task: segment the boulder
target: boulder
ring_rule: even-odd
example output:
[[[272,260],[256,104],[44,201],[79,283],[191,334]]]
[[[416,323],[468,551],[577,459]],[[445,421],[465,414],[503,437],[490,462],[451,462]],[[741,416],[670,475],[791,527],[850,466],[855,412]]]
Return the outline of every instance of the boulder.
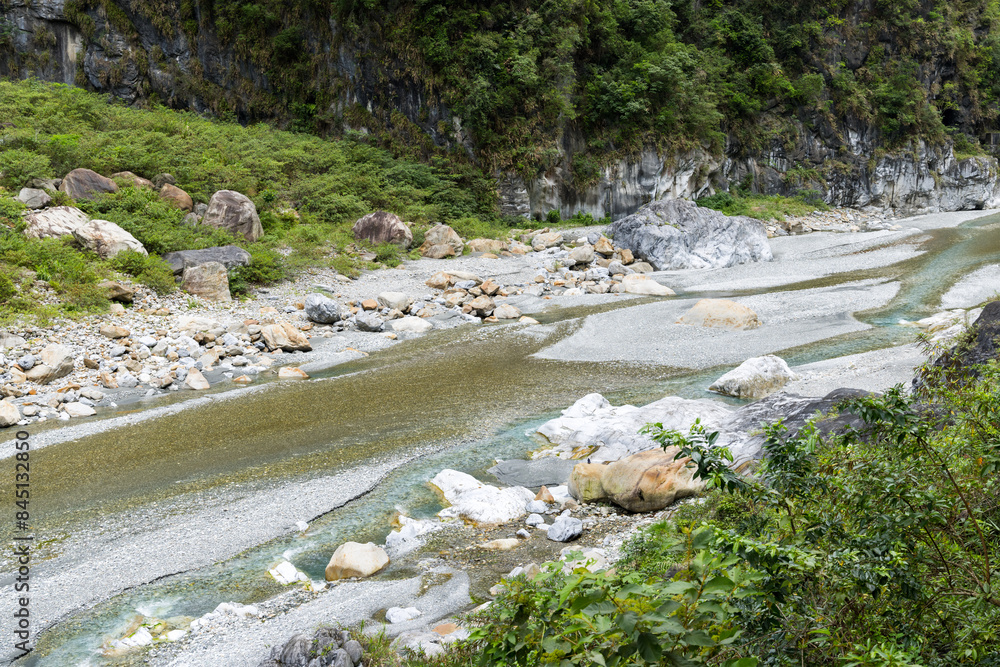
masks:
[[[749,359],[736,368],[717,379],[708,389],[713,392],[745,399],[760,399],[780,389],[789,382],[798,379],[784,360],[774,355],[767,355]]]
[[[569,516],[559,516],[549,528],[547,532],[547,539],[558,542],[567,542],[575,539],[582,535],[583,529],[583,524],[581,520],[577,518]]]
[[[137,175],[130,171],[123,171],[112,174],[111,178],[122,182],[131,187],[150,190],[155,189],[153,182]]]
[[[397,332],[424,333],[433,329],[433,324],[422,318],[414,316],[409,316],[391,321],[390,325],[393,330]]]
[[[88,169],[79,168],[72,171],[64,177],[58,189],[68,194],[75,200],[91,200],[100,195],[118,192],[118,186],[114,181]]]
[[[477,275],[468,271],[456,270],[447,270],[446,273],[454,278],[456,282],[469,281],[473,281],[477,286],[485,282]]]
[[[113,257],[123,250],[129,249],[144,255],[148,255],[143,245],[129,233],[113,222],[95,219],[75,228],[72,233],[77,242],[86,249],[95,252],[100,258],[107,259]]]
[[[312,293],[307,296],[304,302],[304,310],[307,317],[310,321],[322,324],[331,324],[341,320],[340,306],[336,301],[319,293]]]
[[[676,322],[678,324],[735,330],[748,330],[760,327],[762,323],[756,313],[749,307],[727,299],[701,299]]]
[[[209,262],[187,268],[182,273],[182,289],[191,294],[216,302],[231,302],[232,298],[229,290],[228,273],[224,265],[217,262]]]
[[[279,369],[278,374],[278,378],[284,380],[300,380],[309,379],[310,377],[307,372],[297,367],[286,366]]]
[[[593,502],[608,498],[601,481],[607,466],[599,463],[578,463],[572,470],[569,479],[568,487],[570,495],[583,503]]]
[[[430,481],[432,488],[450,505],[440,512],[439,516],[446,518],[457,517],[474,524],[483,525],[498,525],[521,518],[526,514],[526,504],[534,499],[534,494],[524,487],[512,487],[501,489],[494,486],[484,484],[470,475],[445,468]]]
[[[222,190],[215,192],[209,202],[208,207],[199,224],[207,225],[226,230],[235,235],[241,236],[249,242],[257,241],[263,234],[263,229],[254,204],[249,198],[242,194],[231,190]]]
[[[473,239],[467,242],[466,246],[471,253],[489,253],[498,254],[508,249],[508,244],[502,240],[492,239],[478,238],[480,239]]]
[[[594,463],[617,460],[627,455],[659,447],[650,437],[638,432],[644,425],[650,423],[662,423],[664,428],[686,432],[697,418],[711,431],[732,415],[732,409],[715,401],[701,399],[693,400],[670,396],[641,407],[627,405],[614,407],[600,394],[594,393],[584,397],[562,412],[562,416],[544,423],[536,431],[553,449],[544,452],[564,458],[590,458]]]
[[[19,192],[16,198],[24,204],[28,209],[42,209],[49,205],[52,201],[51,196],[47,194],[44,190],[32,188],[22,188]]]
[[[98,284],[98,287],[105,289],[109,300],[122,303],[132,303],[134,299],[135,289],[126,286],[116,281],[104,281]]]
[[[41,363],[35,365],[25,374],[28,381],[45,384],[70,374],[74,368],[74,361],[73,352],[69,347],[57,344],[50,344],[41,351]]]
[[[425,281],[425,284],[429,287],[442,290],[448,288],[455,280],[451,275],[445,272],[437,272]]]
[[[587,265],[594,261],[595,257],[594,248],[588,244],[585,244],[570,251],[568,258],[567,264],[578,265]]]
[[[281,349],[287,352],[298,351],[308,351],[312,348],[307,338],[298,329],[288,323],[264,325],[261,329],[261,336],[266,346],[271,350]]]
[[[616,245],[627,249],[659,270],[721,268],[749,262],[770,261],[772,256],[765,226],[759,221],[743,216],[730,217],[686,200],[674,199],[655,201],[613,223],[609,229]]]
[[[346,542],[337,548],[325,570],[325,577],[327,581],[334,581],[342,579],[368,577],[384,569],[389,563],[389,557],[383,549],[373,543]]]
[[[391,624],[401,623],[412,620],[420,616],[423,613],[415,607],[402,608],[400,607],[391,607],[386,612],[385,617],[387,622]]]
[[[360,313],[356,316],[355,320],[357,328],[361,331],[368,332],[381,332],[383,325],[383,321],[378,315],[372,312],[368,312],[364,313]]]
[[[7,399],[0,400],[0,428],[4,428],[16,425],[21,419],[21,415],[18,407]]]
[[[440,224],[430,228],[425,235],[425,239],[420,248],[421,256],[441,259],[446,256],[462,255],[464,243],[459,235],[448,225]]]
[[[16,335],[4,330],[0,330],[0,351],[4,348],[18,348],[25,344],[26,341],[23,337]]]
[[[75,401],[61,405],[66,414],[73,418],[92,416],[96,414],[94,408],[83,403]]]
[[[170,173],[161,173],[154,176],[152,180],[154,186],[157,190],[161,189],[165,185],[176,185],[176,180]]]
[[[496,307],[493,311],[493,315],[498,319],[518,319],[521,315],[520,311],[515,307],[509,304],[504,303]]]
[[[663,296],[670,296],[676,294],[673,290],[644,275],[638,274],[624,275],[621,283],[625,292],[633,294]]]
[[[164,184],[159,191],[159,195],[161,199],[179,209],[188,212],[192,212],[194,203],[189,194],[182,189],[174,185],[168,184]],[[256,211],[254,207],[254,215]]]
[[[30,237],[39,239],[44,238],[55,238],[70,234],[77,228],[87,223],[89,219],[82,211],[74,207],[64,206],[59,206],[27,214],[24,219],[26,224],[25,234]]]
[[[486,317],[492,314],[495,308],[495,304],[492,298],[485,295],[484,295],[473,298],[467,305],[471,313],[481,317]]]
[[[548,485],[557,486],[565,483],[575,465],[573,461],[557,459],[552,457],[545,457],[533,460],[510,459],[499,462],[486,471],[496,477],[501,483],[512,486],[520,486],[532,488],[543,487]],[[554,502],[553,499],[545,502]]]
[[[175,275],[181,275],[186,268],[217,261],[228,269],[251,265],[251,256],[249,252],[235,245],[228,245],[195,250],[189,250],[170,252],[163,255],[163,259],[169,264]]]
[[[390,291],[380,293],[377,298],[378,305],[381,307],[398,310],[404,312],[408,309],[411,301],[407,295],[401,292]]]
[[[704,481],[693,478],[695,466],[688,466],[690,458],[673,459],[680,450],[676,447],[670,447],[665,450],[653,450],[641,452],[612,463],[606,466],[600,481],[606,497],[623,508],[633,512],[659,511],[681,498],[697,494],[704,488]]]
[[[540,233],[534,236],[531,241],[532,250],[539,251],[559,245],[563,242],[563,236],[561,232],[547,232],[545,233]]]
[[[188,369],[184,384],[191,389],[196,390],[206,390],[210,388],[210,384],[201,372],[197,369],[192,367]]]
[[[395,214],[380,210],[366,215],[357,220],[353,226],[352,231],[356,240],[364,240],[376,245],[388,242],[407,249],[412,242],[412,233],[403,221]]]
[[[103,336],[110,339],[118,339],[127,337],[131,334],[129,330],[120,326],[108,324],[100,326],[99,333]]]
[[[614,246],[610,239],[602,235],[595,243],[594,248],[596,252],[606,256],[610,256],[614,254]]]

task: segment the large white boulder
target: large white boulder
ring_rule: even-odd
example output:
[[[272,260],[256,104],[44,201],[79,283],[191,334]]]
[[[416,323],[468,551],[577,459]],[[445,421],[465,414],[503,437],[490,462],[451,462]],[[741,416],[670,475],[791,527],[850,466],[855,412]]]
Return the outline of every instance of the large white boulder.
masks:
[[[562,416],[546,422],[536,430],[552,447],[539,452],[535,456],[557,456],[561,458],[588,458],[595,463],[618,460],[629,455],[660,447],[649,437],[638,432],[647,423],[662,423],[665,428],[686,433],[697,418],[708,428],[718,427],[731,413],[730,408],[709,400],[693,400],[670,396],[641,407],[627,405],[614,407],[600,394],[595,393],[584,397],[563,412]]]
[[[446,469],[442,471],[431,480],[430,485],[451,505],[440,512],[439,516],[447,518],[461,518],[468,522],[479,525],[497,525],[518,519],[526,514],[526,505],[533,500],[535,494],[523,487],[499,488],[484,484],[470,475],[453,470]]]
[[[709,391],[745,399],[757,399],[762,398],[780,389],[789,382],[799,378],[791,370],[785,361],[773,354],[749,359],[736,368],[720,377],[709,387]]]
[[[94,252],[104,260],[113,257],[123,250],[130,249],[144,255],[148,255],[143,245],[128,232],[113,222],[95,219],[75,228],[72,233],[77,242],[85,248]]]
[[[56,238],[66,235],[72,234],[74,230],[88,223],[89,219],[85,213],[74,207],[60,206],[29,213],[24,219],[26,224],[25,233],[28,237],[40,239],[45,238]]]

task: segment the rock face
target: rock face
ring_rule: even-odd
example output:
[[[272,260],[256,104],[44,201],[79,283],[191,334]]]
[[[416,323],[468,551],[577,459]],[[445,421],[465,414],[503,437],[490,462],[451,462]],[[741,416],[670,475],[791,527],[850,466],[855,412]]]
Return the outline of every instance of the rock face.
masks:
[[[972,325],[974,337],[967,346],[955,348],[947,351],[936,360],[934,365],[972,376],[978,375],[975,366],[984,364],[1000,356],[1000,301],[993,301],[985,306],[979,316]]]
[[[439,512],[440,517],[458,517],[474,524],[483,525],[497,525],[518,519],[526,514],[526,504],[534,499],[534,494],[524,487],[511,487],[502,489],[484,484],[468,474],[446,469],[437,474],[430,482],[433,489],[439,493],[450,506]]]
[[[450,226],[441,224],[430,228],[426,233],[424,242],[420,247],[421,256],[439,259],[449,256],[461,255],[464,248],[464,243],[461,238]]]
[[[368,577],[384,569],[389,564],[389,557],[383,549],[373,543],[362,544],[354,542],[347,542],[337,548],[325,570],[325,577],[327,581],[334,581],[342,579],[360,577]]]
[[[352,228],[355,240],[364,240],[376,245],[388,242],[399,246],[404,249],[408,248],[412,242],[412,232],[397,215],[384,211],[377,211],[366,215],[356,221]]]
[[[314,293],[307,296],[304,302],[306,316],[311,321],[323,324],[331,324],[341,320],[340,306],[336,301],[318,293]]]
[[[192,212],[194,204],[192,198],[183,189],[171,184],[164,184],[159,193],[160,198],[181,210],[188,212]]]
[[[226,230],[235,235],[239,235],[251,242],[258,240],[263,234],[263,229],[254,204],[249,198],[242,194],[231,190],[220,190],[215,193],[209,201],[208,208],[201,220],[200,224],[208,225]]]
[[[72,233],[77,242],[85,248],[94,252],[104,260],[113,257],[123,250],[129,249],[144,255],[148,255],[143,245],[129,233],[116,224],[106,220],[92,220],[74,229]]]
[[[169,264],[175,275],[179,275],[187,268],[211,262],[217,262],[230,269],[242,266],[251,266],[251,255],[246,250],[234,245],[201,249],[170,252],[163,255],[163,259]]]
[[[690,310],[677,320],[678,324],[735,330],[744,330],[755,329],[763,324],[755,312],[746,306],[730,300],[720,299],[700,299]]]
[[[785,361],[773,354],[749,359],[736,368],[720,377],[709,387],[709,391],[745,399],[760,399],[777,391],[786,384],[799,378],[791,370]]]
[[[25,218],[26,225],[25,234],[33,238],[55,238],[72,233],[77,228],[87,223],[89,219],[82,211],[74,207],[59,206],[28,214]]]
[[[50,196],[42,189],[26,188],[22,188],[17,195],[17,199],[23,203],[28,209],[41,209],[48,205],[52,200]]]
[[[772,255],[764,225],[756,220],[742,216],[730,217],[684,200],[670,200],[651,203],[638,211],[615,222],[609,229],[616,245],[630,250],[635,256],[648,262],[657,270],[720,268],[751,262],[772,260]]]
[[[91,170],[79,168],[69,172],[63,179],[59,189],[77,200],[91,200],[102,194],[119,192],[118,186],[113,180],[106,178]]]
[[[182,288],[189,293],[215,302],[228,302],[233,300],[229,290],[228,274],[225,266],[217,262],[209,262],[184,269],[182,276]]]
[[[556,448],[545,453],[563,458],[589,458],[595,463],[617,460],[628,455],[659,447],[653,440],[638,432],[646,423],[662,423],[665,428],[686,432],[698,417],[709,430],[716,428],[731,415],[731,409],[714,401],[704,400],[691,400],[670,396],[641,407],[628,405],[613,407],[602,395],[594,393],[584,397],[562,412],[562,416],[547,422],[538,428],[537,433]]]

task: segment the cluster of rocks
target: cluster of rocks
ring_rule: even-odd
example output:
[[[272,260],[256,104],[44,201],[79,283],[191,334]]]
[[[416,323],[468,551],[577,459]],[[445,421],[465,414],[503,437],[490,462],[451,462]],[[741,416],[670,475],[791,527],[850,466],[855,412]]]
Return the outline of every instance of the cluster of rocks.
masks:
[[[317,630],[312,635],[302,634],[293,635],[285,644],[273,648],[268,658],[259,663],[257,667],[355,667],[363,664],[363,648],[360,642],[352,638],[348,631],[324,627]]]
[[[836,209],[828,211],[814,211],[807,215],[789,217],[782,221],[773,221],[766,223],[766,230],[769,237],[810,233],[815,231],[856,233],[866,231],[900,230],[901,226],[893,222],[895,216],[890,210],[884,211],[849,209]]]

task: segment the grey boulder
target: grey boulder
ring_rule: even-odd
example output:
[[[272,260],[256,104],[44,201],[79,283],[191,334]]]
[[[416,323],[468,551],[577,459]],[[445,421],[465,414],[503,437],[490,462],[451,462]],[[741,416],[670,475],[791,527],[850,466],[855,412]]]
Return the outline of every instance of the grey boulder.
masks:
[[[304,302],[304,309],[307,317],[310,321],[322,324],[333,324],[341,319],[340,305],[335,301],[319,293],[312,293],[307,296]]]
[[[217,262],[229,269],[251,265],[251,256],[249,252],[235,245],[228,245],[195,250],[189,250],[170,252],[163,255],[163,259],[169,264],[175,275],[183,274],[184,269],[212,262]]]
[[[263,234],[263,229],[255,206],[251,200],[243,194],[230,190],[220,190],[215,193],[209,201],[208,208],[201,220],[201,224],[223,229],[235,235],[239,235],[251,242],[258,240]]]
[[[356,315],[356,321],[357,327],[360,331],[373,332],[378,332],[382,330],[383,322],[378,316],[373,313],[365,313]]]
[[[548,540],[559,542],[567,542],[577,538],[582,535],[583,529],[583,524],[581,520],[570,516],[560,516],[550,527],[547,533]]]
[[[23,203],[28,209],[41,209],[51,203],[52,199],[44,190],[31,188],[22,188],[17,195],[17,199]]]
[[[772,260],[772,255],[765,226],[757,220],[743,216],[728,216],[686,200],[675,199],[655,201],[612,224],[610,230],[616,246],[628,249],[658,270],[721,268],[745,263]]]

